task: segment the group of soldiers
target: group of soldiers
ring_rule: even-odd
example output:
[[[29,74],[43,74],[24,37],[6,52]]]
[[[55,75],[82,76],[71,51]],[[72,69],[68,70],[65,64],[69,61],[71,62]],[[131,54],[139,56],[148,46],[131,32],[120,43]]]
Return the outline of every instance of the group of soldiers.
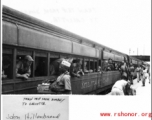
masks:
[[[149,76],[150,78],[150,73],[149,69],[151,69],[149,67],[143,64],[136,66],[135,66],[131,63],[127,65],[126,61],[125,63],[124,61],[121,67],[121,73],[122,79],[129,80],[130,80],[131,84],[133,84],[133,80],[136,76],[137,78],[138,83],[141,79],[143,86],[145,86],[145,81],[148,76],[149,82],[150,84],[150,80]]]
[[[111,59],[107,59],[109,60],[106,60],[103,67],[103,71],[111,71],[115,70],[120,71],[121,75],[121,79],[128,80],[129,80],[131,84],[133,84],[133,80],[136,78],[137,78],[138,83],[141,79],[144,87],[145,84],[145,79],[146,77],[150,76],[150,72],[149,69],[151,69],[147,66],[143,64],[133,65],[133,64],[128,62],[125,60],[121,62],[113,62],[113,60]],[[148,73],[148,76],[147,75]],[[149,82],[150,84],[150,81]]]
[[[86,72],[86,70],[83,71],[81,67],[82,67],[82,60],[78,59],[68,58],[59,58],[51,63],[50,66],[50,75],[54,75],[57,76],[57,79],[53,81],[53,82],[50,86],[50,90],[55,92],[68,93],[70,94],[71,92],[71,86],[70,77],[78,77],[83,76]],[[147,77],[151,76],[150,75],[149,67],[145,66],[144,64],[136,66],[134,66],[131,62],[130,64],[125,61],[118,65],[114,64],[112,60],[110,59],[109,58],[108,63],[106,70],[113,70],[114,68],[120,71],[121,75],[121,80],[117,81],[120,82],[121,82],[121,84],[116,83],[114,86],[114,88],[118,88],[115,86],[120,86],[124,89],[122,86],[126,86],[125,88],[129,88],[130,85],[133,84],[133,80],[136,76],[138,83],[141,79],[143,86],[145,86],[145,81]],[[16,64],[16,77],[20,78],[27,79],[30,77],[31,73],[31,65],[34,60],[33,59],[30,55],[26,55],[24,59]],[[100,65],[97,71],[101,73],[101,68]],[[124,93],[127,95],[128,94],[130,94],[131,93],[123,92]],[[149,83],[150,83],[150,79],[149,78]],[[146,75],[148,74],[148,76]]]
[[[143,64],[137,66],[137,67],[132,64],[133,63],[127,64],[127,62],[123,61],[121,66],[120,67],[121,76],[121,80],[116,81],[116,82],[113,86],[111,91],[111,95],[136,95],[136,90],[132,88],[131,89],[131,84],[133,84],[133,81],[135,77],[137,77],[137,81],[138,83],[141,79],[142,83],[142,86],[145,86],[145,81],[148,77],[149,81],[150,84],[150,70],[149,66],[147,66]]]

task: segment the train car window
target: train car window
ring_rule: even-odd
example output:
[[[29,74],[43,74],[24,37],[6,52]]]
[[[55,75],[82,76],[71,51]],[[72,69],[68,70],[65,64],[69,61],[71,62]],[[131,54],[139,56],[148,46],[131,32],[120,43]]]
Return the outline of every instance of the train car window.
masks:
[[[12,53],[13,53],[12,49],[5,49],[4,47],[3,51],[2,62],[2,80],[11,79],[13,78],[13,57]]]
[[[28,66],[25,62],[26,56],[29,55],[27,56],[32,56],[32,51],[26,50],[22,49],[24,50],[21,49],[19,49],[17,50],[16,63],[16,67],[17,73],[23,74],[24,73],[28,71],[28,73],[30,69],[30,72],[29,77],[34,77],[32,76],[33,66],[33,62],[30,66],[30,67],[31,68],[27,67]]]
[[[35,57],[35,76],[47,76],[47,54],[42,52],[36,52]]]
[[[108,59],[108,66],[110,69],[110,71],[115,71],[115,63],[113,59]]]
[[[59,60],[60,56],[59,58],[59,54],[50,54],[50,67],[49,65],[50,69],[49,67],[50,75],[58,75],[59,70],[58,72],[59,65],[59,62],[56,60]]]
[[[120,61],[118,62],[117,63],[115,68],[117,69],[115,70],[120,70],[121,68],[122,62]]]
[[[109,65],[108,60],[103,60],[103,64],[102,62],[103,66],[103,71],[110,71],[110,69]]]
[[[84,75],[84,73],[82,69],[82,58],[75,57],[71,57],[73,58],[72,64],[71,62],[70,73],[72,77],[77,77],[83,75]]]
[[[94,72],[95,72],[102,71],[98,69],[98,61],[96,60],[94,60],[94,63],[95,67]]]
[[[95,68],[94,64],[94,60],[92,59],[90,59],[90,67],[89,72],[91,72],[89,73],[94,72],[94,68]]]
[[[101,60],[98,60],[98,72],[101,71],[102,71],[102,69]]]
[[[89,59],[84,59],[84,73],[89,73]]]

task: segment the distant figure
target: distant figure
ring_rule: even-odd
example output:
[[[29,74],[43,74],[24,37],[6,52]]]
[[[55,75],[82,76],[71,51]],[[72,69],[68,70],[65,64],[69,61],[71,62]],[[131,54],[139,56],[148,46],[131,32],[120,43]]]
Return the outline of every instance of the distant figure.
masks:
[[[132,88],[130,88],[131,85],[129,81],[123,80],[120,80],[116,81],[116,82],[113,86],[111,91],[111,95],[135,95],[136,94],[136,90],[135,90]]]
[[[115,70],[119,70],[119,66],[118,63],[113,64],[115,65]]]
[[[147,70],[145,66],[142,66],[142,85],[145,86],[145,82],[147,77]]]
[[[16,77],[20,78],[27,79],[30,77],[31,73],[31,65],[33,61],[34,61],[30,55],[26,55],[24,59],[25,60],[19,61],[16,65]]]
[[[121,70],[121,78],[125,80],[128,80],[128,69],[126,63],[127,62],[122,61]]]
[[[70,63],[64,60],[63,60],[60,65],[59,68],[60,73],[61,73],[58,77],[56,81],[52,83],[50,87],[51,91],[58,93],[65,94],[71,94],[72,93],[71,89],[71,85],[70,76],[68,71],[71,65]]]
[[[108,69],[111,71],[115,70],[115,66],[112,59],[110,57],[108,60]]]
[[[139,82],[141,78],[140,76],[141,72],[141,68],[139,64],[137,68],[136,67],[137,77],[137,82]]]
[[[149,82],[150,85],[150,66],[147,66],[147,71]]]
[[[134,67],[132,63],[131,63],[129,68],[130,76],[130,80],[131,84],[133,84],[134,74]]]
[[[98,66],[98,68],[97,72],[101,72],[101,66]]]
[[[111,59],[107,60],[105,60],[103,64],[103,71],[111,71],[112,69],[111,63]]]

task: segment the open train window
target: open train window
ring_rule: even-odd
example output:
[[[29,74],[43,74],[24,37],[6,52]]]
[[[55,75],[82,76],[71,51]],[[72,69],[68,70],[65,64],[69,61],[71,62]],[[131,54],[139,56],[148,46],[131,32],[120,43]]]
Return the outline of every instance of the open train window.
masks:
[[[95,69],[94,64],[94,60],[92,59],[90,59],[90,67],[89,72],[91,72],[89,73],[94,72],[94,67]]]
[[[82,66],[83,59],[78,57],[70,57],[73,59],[72,62],[73,63],[79,63],[79,65],[82,65],[80,66],[82,70]]]
[[[89,59],[86,59],[85,57],[84,62],[84,73],[89,73],[90,66],[89,65]]]
[[[98,61],[96,60],[94,60],[95,67],[94,72],[98,72]]]
[[[12,49],[5,49],[4,47],[3,51],[2,62],[2,80],[11,79],[13,78],[13,54],[11,53],[13,53]]]
[[[103,68],[102,66],[103,70],[104,71],[109,71],[108,64],[108,60],[103,60],[102,63]]]
[[[18,69],[18,73],[22,73],[26,68],[26,66],[24,69],[23,65],[24,67],[24,61],[26,56],[28,55],[32,57],[32,51],[27,50],[23,49],[19,49],[17,50],[16,63],[16,68],[20,68]],[[34,77],[32,76],[33,66],[33,62],[30,67],[30,76],[28,77]]]
[[[35,76],[47,76],[47,54],[42,52],[36,52],[35,55]]]
[[[114,69],[115,71],[119,71],[121,66],[121,62],[117,61],[114,61]]]
[[[83,69],[83,59],[81,57],[75,56],[70,57],[73,59],[70,67],[70,72],[72,77],[75,76],[79,75],[83,75],[84,74]]]
[[[49,74],[52,75],[57,75],[59,71],[58,72],[59,63],[57,61],[59,58],[59,54],[52,54],[51,52],[50,57],[50,64],[49,68],[50,66],[49,70]]]
[[[102,68],[101,60],[98,60],[98,72],[102,71],[101,67]]]

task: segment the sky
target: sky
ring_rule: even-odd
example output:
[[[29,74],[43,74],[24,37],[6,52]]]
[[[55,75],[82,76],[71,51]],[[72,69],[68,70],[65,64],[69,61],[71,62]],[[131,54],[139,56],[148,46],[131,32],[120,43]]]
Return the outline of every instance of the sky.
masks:
[[[101,44],[130,55],[151,55],[151,0],[2,0],[2,4],[17,10],[34,17],[69,31],[76,34],[84,37]]]

